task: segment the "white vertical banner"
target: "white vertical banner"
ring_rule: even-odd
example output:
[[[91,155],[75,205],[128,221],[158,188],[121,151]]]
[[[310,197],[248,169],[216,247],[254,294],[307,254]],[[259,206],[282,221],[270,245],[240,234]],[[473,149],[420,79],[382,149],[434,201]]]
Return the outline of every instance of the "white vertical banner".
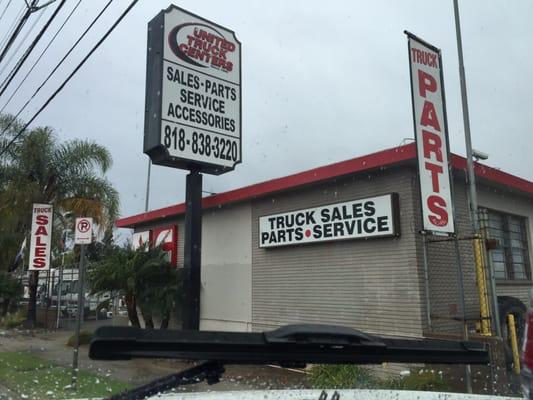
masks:
[[[35,270],[42,271],[50,269],[51,237],[52,233],[53,205],[43,204],[33,204],[30,247],[29,258],[29,270]]]
[[[421,204],[424,230],[437,233],[455,233],[453,202],[452,194],[448,130],[446,116],[442,66],[440,50],[407,32],[408,42],[414,126],[420,182]]]

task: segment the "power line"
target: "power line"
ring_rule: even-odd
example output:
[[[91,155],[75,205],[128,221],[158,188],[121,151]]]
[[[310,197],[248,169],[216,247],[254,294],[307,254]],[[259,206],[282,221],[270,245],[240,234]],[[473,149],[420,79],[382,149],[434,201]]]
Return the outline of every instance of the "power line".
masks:
[[[10,5],[12,1],[13,0],[9,0],[6,6],[0,15],[0,21],[1,21],[6,12]]]
[[[44,14],[45,10],[41,10],[35,21],[33,23],[31,27],[27,31],[24,36],[20,41],[15,49],[12,51],[10,56],[6,58],[4,65],[0,69],[0,74],[1,74],[5,71],[20,49],[33,30],[37,25],[40,20]]]
[[[17,14],[17,15],[13,20],[11,25],[7,31],[5,36],[2,40],[0,46],[2,49],[7,42],[10,36],[14,31],[16,25],[19,20],[23,15],[25,11],[26,7],[24,4],[22,7]]]
[[[0,56],[0,63],[2,62],[13,43],[23,27],[27,21],[32,12],[34,11],[33,8],[36,4],[38,0],[32,0],[31,6],[28,6],[26,11],[8,40]]]
[[[28,77],[40,61],[49,48],[53,43],[56,38],[70,19],[80,4],[81,4],[82,0],[78,0],[77,4],[76,4],[62,24],[51,39],[48,44],[41,53],[37,59],[21,81],[16,88],[2,108],[0,110],[0,115],[13,98],[24,83]]]
[[[11,123],[4,129],[0,135],[3,135],[7,131],[14,121],[23,111],[35,97],[62,64],[67,58],[84,37],[103,14],[110,5],[113,0],[109,0],[108,2],[85,30],[67,52],[37,89],[34,92],[31,96],[17,113]]]
[[[46,31],[64,5],[67,0],[62,0],[53,13],[32,42],[16,65],[8,75],[8,77],[2,82],[0,92],[1,97],[5,91],[27,59]]]
[[[8,149],[37,117],[51,102],[81,68],[91,56],[101,45],[120,23],[136,4],[140,0],[133,0],[130,4],[102,37],[91,50],[64,81],[48,99],[44,104],[12,139],[0,152],[0,158]]]

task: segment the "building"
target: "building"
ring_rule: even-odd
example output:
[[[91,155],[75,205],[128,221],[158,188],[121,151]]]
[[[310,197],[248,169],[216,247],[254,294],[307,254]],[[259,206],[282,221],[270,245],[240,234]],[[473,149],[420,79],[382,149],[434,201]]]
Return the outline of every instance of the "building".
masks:
[[[375,333],[415,336],[438,334],[459,334],[462,330],[462,303],[459,293],[457,261],[462,266],[466,309],[464,314],[471,324],[479,317],[479,303],[473,259],[472,234],[465,179],[466,159],[452,154],[454,201],[460,255],[456,257],[454,242],[440,237],[429,237],[427,247],[428,273],[426,281],[421,230],[421,218],[415,146],[410,144],[203,198],[201,330],[261,331],[290,323],[324,323],[344,325]],[[476,163],[477,187],[480,207],[492,237],[500,240],[498,247],[489,252],[497,279],[497,294],[525,302],[531,283],[531,258],[533,223],[533,183],[493,168]],[[158,242],[168,240],[167,248],[178,267],[183,265],[183,232],[185,204],[172,206],[120,219],[116,226],[134,229],[134,241],[152,239]]]

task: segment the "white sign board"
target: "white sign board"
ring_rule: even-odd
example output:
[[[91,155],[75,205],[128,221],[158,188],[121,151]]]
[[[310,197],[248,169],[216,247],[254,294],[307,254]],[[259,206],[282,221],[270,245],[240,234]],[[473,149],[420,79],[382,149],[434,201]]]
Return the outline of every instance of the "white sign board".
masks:
[[[192,164],[206,173],[218,174],[232,170],[241,160],[241,45],[234,32],[175,6],[171,6],[157,16],[149,23],[148,44],[148,57],[144,152],[149,154],[154,163],[181,168],[190,168]]]
[[[93,226],[93,222],[92,218],[83,217],[81,218],[76,218],[75,225],[75,237],[74,244],[90,244],[92,241]]]
[[[29,270],[36,270],[38,271],[50,269],[51,239],[52,231],[53,209],[52,205],[44,204],[33,204],[30,247],[29,260]]]
[[[424,230],[437,233],[451,233],[455,231],[452,193],[449,149],[441,57],[438,49],[409,34],[408,39],[414,124],[420,184],[423,225]]]
[[[150,231],[141,231],[143,232],[139,232],[133,233],[132,238],[132,248],[135,250],[144,246],[147,251],[149,246],[150,240]]]
[[[351,239],[386,237],[399,235],[399,227],[398,198],[397,194],[389,194],[375,197],[339,203],[312,208],[259,217],[259,247],[264,248],[309,243]]]

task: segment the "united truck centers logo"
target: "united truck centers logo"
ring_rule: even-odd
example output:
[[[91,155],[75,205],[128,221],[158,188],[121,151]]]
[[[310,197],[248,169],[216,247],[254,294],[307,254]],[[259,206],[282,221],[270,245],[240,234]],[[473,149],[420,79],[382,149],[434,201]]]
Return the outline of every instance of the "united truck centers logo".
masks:
[[[198,23],[186,23],[174,27],[170,32],[168,38],[169,46],[174,54],[183,61],[198,67],[208,68],[211,67],[226,72],[232,71],[234,63],[229,60],[231,54],[235,52],[236,46],[234,43],[228,40],[219,32],[210,26]]]

